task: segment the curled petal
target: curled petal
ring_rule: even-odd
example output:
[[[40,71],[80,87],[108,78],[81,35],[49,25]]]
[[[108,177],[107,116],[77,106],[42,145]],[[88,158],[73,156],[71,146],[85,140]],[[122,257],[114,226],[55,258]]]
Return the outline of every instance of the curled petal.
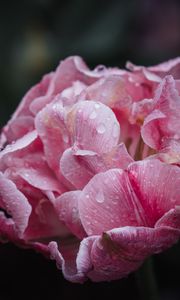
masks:
[[[69,142],[68,133],[64,123],[63,114],[63,109],[61,105],[59,104],[50,104],[37,114],[35,121],[35,126],[44,146],[44,151],[46,159],[48,163],[52,170],[56,172],[56,174],[59,173],[59,161],[61,156],[65,149],[69,144]]]
[[[141,133],[145,143],[152,147],[159,150],[162,146],[162,141],[167,138],[173,138],[173,137],[177,138],[178,134],[180,131],[180,121],[179,123],[180,115],[180,97],[175,87],[175,82],[172,76],[166,76],[161,83],[157,89],[155,97],[155,104],[154,109],[151,114],[146,117]]]
[[[13,221],[14,225],[15,232],[16,232],[18,237],[22,237],[25,230],[28,224],[29,217],[31,212],[31,207],[28,202],[25,196],[18,190],[16,186],[12,181],[8,179],[1,173],[0,174],[0,206],[12,217],[12,221],[10,221],[11,225]],[[8,221],[4,226],[6,230],[6,224],[9,228],[9,223]]]
[[[178,239],[180,235],[180,231],[173,229],[169,227],[160,227],[155,229],[146,227],[125,227],[121,228],[113,229],[105,233],[94,242],[91,252],[91,257],[93,268],[91,272],[87,275],[94,281],[108,281],[121,278],[127,276],[131,272],[136,270],[148,256],[162,251],[173,245]]]
[[[127,63],[126,66],[128,69],[136,73],[142,73],[145,77],[147,80],[157,82],[157,83],[161,81],[161,79],[167,75],[171,74],[175,79],[179,79],[180,71],[180,57],[177,57],[177,58],[169,60],[169,61],[161,63],[157,65],[148,67],[141,66],[137,66],[133,64],[130,62]]]
[[[86,236],[85,232],[82,226],[79,215],[78,206],[78,202],[79,196],[81,192],[79,191],[71,191],[66,193],[65,193],[61,196],[57,198],[54,205],[55,205],[56,211],[60,220],[64,222],[66,226],[70,229],[71,232],[79,238],[81,239]]]
[[[115,147],[109,152],[104,154],[99,155],[95,152],[84,150],[74,150],[73,147],[66,150],[63,154],[60,161],[60,170],[62,174],[72,185],[78,189],[82,189],[89,181],[94,175],[100,172],[104,172],[112,168],[120,168],[125,169],[133,160],[129,154],[124,144],[120,144]]]

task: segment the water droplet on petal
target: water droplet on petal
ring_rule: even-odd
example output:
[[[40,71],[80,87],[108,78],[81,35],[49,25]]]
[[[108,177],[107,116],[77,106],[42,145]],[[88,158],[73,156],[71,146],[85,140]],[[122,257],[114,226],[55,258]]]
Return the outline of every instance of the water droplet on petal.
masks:
[[[96,201],[99,203],[103,203],[105,199],[104,200],[104,195],[102,191],[99,191],[95,197]]]
[[[98,129],[96,129],[99,134],[101,134],[105,133],[106,129],[105,125],[102,123],[100,123],[97,128]]]
[[[86,194],[86,198],[89,199],[90,198],[89,194]]]
[[[98,116],[97,115],[96,111],[92,111],[89,117],[90,119],[94,119]]]
[[[94,105],[96,109],[99,109],[100,108],[100,104],[96,103],[94,104],[96,105]]]

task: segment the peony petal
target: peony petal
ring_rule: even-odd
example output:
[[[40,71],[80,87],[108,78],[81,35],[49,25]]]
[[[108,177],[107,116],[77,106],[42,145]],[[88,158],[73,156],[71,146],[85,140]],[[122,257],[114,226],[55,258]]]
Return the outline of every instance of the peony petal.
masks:
[[[48,95],[56,94],[61,92],[72,85],[74,81],[78,80],[86,84],[91,84],[96,81],[96,80],[102,76],[103,75],[89,70],[82,58],[78,56],[72,56],[70,57],[69,57],[63,61],[61,61],[55,72],[55,73],[48,88]]]
[[[94,241],[97,237],[89,237],[85,239],[80,243],[74,243],[67,245],[63,245],[63,241],[59,246],[59,250],[57,243],[53,242],[49,243],[48,247],[50,252],[51,258],[55,260],[58,268],[62,268],[62,270],[64,277],[72,282],[76,282],[83,283],[86,279],[87,281],[87,275],[90,270],[91,270],[92,266],[91,257],[90,258],[91,253],[91,249]]]
[[[79,215],[78,206],[78,202],[79,196],[81,192],[79,191],[72,191],[65,193],[56,199],[55,205],[56,211],[60,220],[65,223],[65,224],[70,230],[74,235],[81,239],[86,236],[86,234],[82,226]]]
[[[63,154],[60,161],[60,169],[62,174],[72,185],[78,189],[82,189],[89,181],[94,175],[100,172],[104,172],[112,168],[120,168],[124,169],[133,161],[132,157],[128,154],[127,150],[124,144],[120,144],[115,147],[109,152],[101,155],[99,155],[92,151],[82,150],[75,150],[73,147],[66,150]]]
[[[127,68],[133,72],[143,74],[147,80],[159,83],[163,77],[164,78],[167,75],[172,75],[175,79],[179,79],[180,73],[180,57],[177,57],[177,58],[169,60],[169,61],[161,63],[157,65],[148,67],[141,66],[137,66],[130,62],[129,61],[126,65]]]
[[[51,170],[50,170],[48,166],[42,162],[40,165],[40,168],[31,168],[30,166],[27,168],[21,168],[16,170],[17,175],[18,174],[26,181],[31,185],[41,190],[48,191],[55,191],[60,194],[65,190],[61,186]]]
[[[147,160],[131,164],[128,168],[128,173],[131,184],[141,204],[144,209],[144,213],[146,217],[149,227],[153,226],[163,215],[171,209],[173,209],[176,205],[180,205],[180,169],[177,167],[172,165],[168,165],[159,161],[155,159]]]
[[[72,185],[78,189],[80,189],[84,187],[93,176],[93,172],[89,169],[87,167],[83,161],[83,159],[74,155],[73,154],[73,150],[70,148],[68,148],[63,154],[60,161],[60,170],[62,174]]]
[[[164,226],[168,226],[169,227],[178,229],[180,232],[180,206],[175,206],[175,208],[170,210],[166,213],[164,214],[162,218],[157,221],[155,225],[155,228]]]
[[[93,281],[108,281],[125,277],[131,272],[136,270],[148,256],[162,251],[173,245],[178,239],[180,235],[180,231],[172,229],[173,228],[164,227],[153,229],[155,228],[139,227],[124,227],[120,228],[114,229],[105,233],[94,242],[91,252],[91,258],[93,269],[88,275]]]
[[[162,142],[165,138],[173,138],[173,137],[177,138],[178,134],[180,131],[180,97],[175,87],[175,82],[172,76],[166,76],[162,82],[157,89],[155,97],[155,103],[154,110],[147,118],[142,128],[142,136],[146,144],[156,149],[160,149]],[[159,112],[159,117],[158,115]]]
[[[67,115],[66,122],[68,128],[70,132],[71,137],[78,148],[84,150],[88,150],[93,151],[99,154],[108,152],[115,146],[117,145],[119,139],[120,131],[119,125],[117,120],[111,109],[101,103],[96,102],[92,101],[84,101],[78,103],[74,105]]]
[[[141,85],[137,76],[133,75],[129,76],[128,72],[122,75],[110,75],[104,78],[102,78],[93,84],[89,86],[86,90],[82,92],[81,99],[92,100],[96,99],[98,101],[112,108],[116,108],[127,113],[133,101],[137,101],[145,97],[145,91]],[[129,77],[132,77],[130,82]]]
[[[144,212],[129,183],[129,180],[125,172],[120,169],[113,169],[106,172],[95,175],[85,187],[82,192],[79,199],[79,211],[81,220],[84,227],[88,235],[96,234],[100,234],[104,231],[109,230],[116,227],[120,227],[128,225],[136,226],[137,225],[143,225],[147,222],[144,219]]]
[[[32,116],[21,116],[14,119],[12,119],[8,126],[4,128],[4,131],[3,131],[9,143],[13,142],[27,134],[29,132],[33,131],[34,129],[34,121]]]
[[[58,219],[56,211],[53,205],[43,194],[39,194],[37,193],[36,197],[33,197],[29,192],[28,199],[32,207],[32,211],[30,216],[28,225],[24,234],[24,238],[26,242],[31,243],[36,242],[47,243],[51,241],[54,239],[66,238],[70,233],[66,226]]]
[[[17,233],[18,237],[22,237],[25,230],[28,224],[29,217],[31,212],[31,207],[28,202],[25,196],[18,190],[16,186],[12,181],[8,179],[1,173],[0,174],[0,205],[11,216],[14,223],[14,228]]]
[[[35,130],[29,133],[28,133],[21,138],[19,139],[14,143],[7,145],[0,153],[0,159],[2,159],[6,154],[10,153],[15,152],[24,148],[25,148],[34,142],[37,138],[37,132]]]
[[[62,106],[59,104],[50,104],[37,114],[35,121],[35,126],[44,146],[44,151],[46,159],[51,169],[59,176],[59,161],[61,156],[65,149],[69,144],[69,140],[68,133],[66,127],[64,123],[64,112]]]

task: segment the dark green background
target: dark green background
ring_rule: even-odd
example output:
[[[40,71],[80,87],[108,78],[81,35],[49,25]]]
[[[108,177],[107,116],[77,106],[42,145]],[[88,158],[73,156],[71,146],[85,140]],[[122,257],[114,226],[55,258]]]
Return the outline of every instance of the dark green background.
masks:
[[[130,60],[137,64],[151,65],[180,55],[180,1],[146,0],[123,1],[109,0],[85,0],[63,1],[37,0],[25,1],[19,0],[17,1],[1,1],[0,8],[0,125],[2,126],[9,118],[25,92],[38,81],[43,74],[55,68],[60,60],[70,55],[81,55],[90,67],[100,64],[123,67],[126,61]],[[19,299],[68,299],[72,296],[74,300],[81,298],[88,299],[96,298],[109,299],[115,298],[135,300],[139,298],[133,274],[127,279],[110,283],[93,284],[89,282],[82,286],[69,283],[64,280],[60,271],[56,270],[54,263],[46,260],[41,256],[29,250],[25,251],[17,248],[12,245],[2,245],[0,249],[0,300]],[[179,275],[180,267],[179,244],[166,252],[155,257],[155,269],[160,289],[162,300],[180,300]]]

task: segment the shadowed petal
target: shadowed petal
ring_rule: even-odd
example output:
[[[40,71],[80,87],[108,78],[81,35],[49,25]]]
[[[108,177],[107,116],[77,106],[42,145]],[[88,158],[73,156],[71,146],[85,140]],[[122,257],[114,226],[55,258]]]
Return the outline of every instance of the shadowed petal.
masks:
[[[0,174],[0,206],[11,216],[14,223],[14,228],[17,233],[17,236],[22,237],[25,230],[28,224],[29,217],[31,212],[31,207],[28,202],[26,197],[18,190],[16,186],[12,181],[8,179],[1,173]],[[6,230],[6,225],[5,228]]]

